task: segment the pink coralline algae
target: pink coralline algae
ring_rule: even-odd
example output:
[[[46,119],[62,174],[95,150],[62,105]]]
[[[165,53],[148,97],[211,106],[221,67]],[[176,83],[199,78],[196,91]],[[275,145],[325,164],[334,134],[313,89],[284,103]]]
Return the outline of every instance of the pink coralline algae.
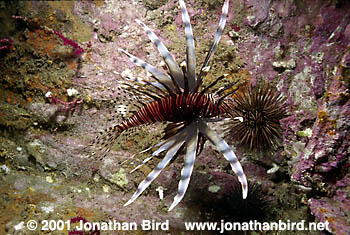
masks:
[[[323,104],[319,106],[317,118],[312,130],[312,135],[305,148],[305,151],[301,155],[296,168],[296,172],[292,175],[292,179],[302,185],[312,187],[317,192],[328,196],[320,199],[311,198],[309,201],[310,208],[313,214],[321,221],[327,220],[330,224],[331,231],[336,234],[350,234],[350,224],[348,220],[350,213],[350,187],[350,174],[348,170],[350,163],[349,157],[350,153],[350,138],[349,134],[350,128],[350,95],[347,87],[349,87],[349,53],[347,52],[343,57],[326,95]]]
[[[319,199],[311,198],[308,202],[312,214],[316,216],[322,222],[328,221],[330,230],[335,234],[346,235],[350,234],[350,228],[348,218],[350,218],[350,183],[350,176],[348,176],[339,181],[338,181],[336,185],[338,188],[334,197],[332,198],[324,198]]]
[[[307,186],[320,182],[331,179],[332,175],[329,174],[335,171],[343,169],[346,165],[350,151],[350,138],[348,134],[350,130],[350,103],[349,99],[350,95],[346,87],[346,81],[348,78],[342,76],[345,70],[350,68],[345,67],[344,64],[338,70],[331,84],[325,97],[325,103],[320,106],[318,110],[317,118],[312,130],[312,135],[306,147],[306,149],[299,162],[296,173],[293,175],[293,179]],[[343,57],[343,62],[348,57],[348,53]]]
[[[349,217],[350,208],[344,204],[349,204],[349,187],[341,187],[339,181],[349,185],[349,176],[350,136],[349,138],[350,123],[350,3],[346,1],[338,1],[337,5],[329,1],[313,1],[312,6],[306,1],[300,1],[298,5],[290,1],[257,1],[249,0],[245,3],[249,7],[248,14],[242,22],[256,33],[238,41],[239,54],[247,64],[245,68],[251,73],[253,81],[269,80],[277,83],[277,87],[286,95],[291,112],[289,116],[281,121],[286,152],[291,160],[290,169],[292,182],[312,190],[312,195],[322,195],[322,199],[311,198],[309,204],[311,210],[318,220],[332,222],[331,231],[336,234],[349,234],[350,222],[342,218]],[[317,211],[322,204],[329,213],[330,208],[339,208],[334,210],[332,218],[325,216],[325,212]],[[307,136],[298,136],[305,130],[309,130]],[[343,198],[340,204],[340,194]]]

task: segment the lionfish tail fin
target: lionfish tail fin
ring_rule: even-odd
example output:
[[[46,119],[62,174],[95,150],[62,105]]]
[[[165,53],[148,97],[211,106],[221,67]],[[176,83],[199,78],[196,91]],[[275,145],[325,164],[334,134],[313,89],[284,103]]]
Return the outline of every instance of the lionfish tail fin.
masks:
[[[213,131],[202,121],[198,121],[198,124],[200,132],[205,136],[217,147],[220,152],[224,155],[225,159],[229,161],[232,169],[235,173],[237,176],[239,181],[240,181],[242,188],[242,195],[243,199],[246,199],[248,192],[248,185],[246,177],[242,167],[233,151],[230,148],[226,142],[221,138]]]
[[[92,150],[93,151],[91,155],[95,156],[100,160],[105,157],[107,153],[108,153],[118,137],[121,133],[122,132],[118,125],[116,125],[106,129],[99,134],[95,138],[89,146]]]

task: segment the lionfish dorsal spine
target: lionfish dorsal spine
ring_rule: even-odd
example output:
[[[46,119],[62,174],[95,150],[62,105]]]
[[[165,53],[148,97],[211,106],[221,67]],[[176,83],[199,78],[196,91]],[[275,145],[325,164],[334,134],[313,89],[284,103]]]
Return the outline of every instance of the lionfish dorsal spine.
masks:
[[[197,89],[200,85],[202,81],[202,76],[205,72],[205,69],[208,65],[210,61],[211,57],[212,57],[219,42],[223,31],[225,26],[228,13],[229,4],[229,0],[226,0],[222,8],[222,11],[220,20],[214,40],[208,53],[207,54],[207,55],[202,66],[197,79]]]
[[[195,47],[194,38],[192,28],[190,21],[190,20],[186,6],[183,0],[179,0],[180,5],[182,14],[182,18],[184,25],[186,41],[186,58],[187,68],[186,75],[188,79],[189,91],[193,91],[196,85],[196,66]]]
[[[173,57],[169,52],[168,50],[155,33],[147,26],[142,22],[136,18],[136,22],[140,24],[144,29],[150,40],[154,43],[162,57],[168,68],[170,72],[170,73],[174,78],[176,82],[179,86],[183,88],[184,86],[184,76],[182,71],[176,62]]]
[[[164,85],[162,84],[166,84],[169,87],[174,91],[175,91],[174,85],[171,82],[171,81],[168,76],[164,73],[158,70],[158,69],[139,58],[120,48],[119,49],[119,50],[129,57],[130,61],[131,61],[136,65],[141,67],[152,74],[159,82],[163,87]]]

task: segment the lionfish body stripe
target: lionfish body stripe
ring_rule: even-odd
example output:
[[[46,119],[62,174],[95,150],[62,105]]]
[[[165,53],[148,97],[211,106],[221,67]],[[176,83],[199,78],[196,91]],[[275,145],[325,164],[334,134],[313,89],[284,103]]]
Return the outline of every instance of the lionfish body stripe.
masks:
[[[164,130],[165,134],[161,142],[148,148],[142,152],[157,148],[154,152],[133,170],[138,168],[163,151],[165,155],[156,167],[139,185],[137,190],[128,202],[124,206],[131,204],[150,184],[171,161],[181,152],[185,151],[184,166],[181,172],[181,177],[178,187],[178,192],[168,211],[173,209],[183,198],[188,187],[196,156],[200,154],[204,142],[207,138],[224,156],[230,163],[233,170],[241,183],[243,198],[247,197],[247,180],[242,167],[237,158],[226,142],[207,126],[205,120],[219,120],[223,116],[230,116],[230,106],[226,99],[228,95],[223,92],[229,88],[217,90],[214,94],[208,91],[225,76],[219,78],[205,88],[202,83],[202,76],[207,72],[209,62],[219,41],[225,25],[228,12],[229,0],[225,0],[222,10],[221,17],[215,37],[197,78],[196,77],[196,60],[194,50],[194,42],[192,29],[184,1],[179,0],[185,30],[186,44],[186,67],[181,69],[167,49],[157,36],[142,21],[136,20],[143,28],[151,41],[155,44],[168,69],[167,74],[162,72],[153,66],[122,49],[119,50],[127,55],[132,62],[151,73],[156,82],[143,81],[139,79],[129,78],[129,81],[135,81],[134,86],[126,84],[126,88],[151,100],[144,104],[140,99],[141,106],[128,118],[120,123],[113,126],[97,137],[92,145],[99,148],[104,154],[109,151],[113,144],[121,133],[131,128],[146,124],[161,122],[169,124]]]
[[[188,117],[197,118],[209,118],[213,117],[218,116],[226,111],[225,106],[216,106],[215,99],[208,94],[192,93],[184,94],[186,93],[182,93],[175,96],[169,96],[159,100],[154,101],[145,105],[129,118],[121,123],[118,127],[120,131],[124,131],[130,128],[135,127],[140,125],[166,121],[170,122],[174,122],[191,121]]]

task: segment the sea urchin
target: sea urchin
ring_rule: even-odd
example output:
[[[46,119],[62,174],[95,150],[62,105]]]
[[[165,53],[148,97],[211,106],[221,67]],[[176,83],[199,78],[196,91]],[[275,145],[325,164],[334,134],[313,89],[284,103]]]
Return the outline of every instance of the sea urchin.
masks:
[[[280,120],[286,116],[286,109],[284,103],[284,98],[276,88],[272,87],[266,83],[250,87],[247,92],[239,92],[235,93],[233,101],[233,108],[232,113],[234,118],[230,127],[229,135],[239,142],[241,146],[249,147],[251,149],[260,151],[273,149],[277,147],[282,137],[281,132]]]

